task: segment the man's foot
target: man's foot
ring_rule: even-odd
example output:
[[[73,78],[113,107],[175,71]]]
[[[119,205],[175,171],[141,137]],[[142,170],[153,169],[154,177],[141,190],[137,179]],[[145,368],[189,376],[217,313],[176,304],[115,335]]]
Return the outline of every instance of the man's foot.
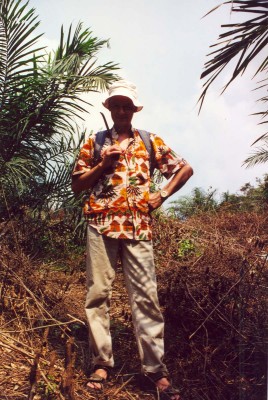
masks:
[[[106,368],[104,369],[100,367],[94,370],[94,371],[90,376],[87,384],[87,388],[93,390],[102,391],[104,386],[104,383],[107,381],[108,377],[108,371]]]
[[[178,389],[173,387],[169,381],[166,377],[164,377],[155,382],[155,384],[158,390],[160,400],[181,400]]]
[[[168,377],[162,377],[162,378],[156,381],[155,383],[157,390],[158,388],[159,398],[161,400],[181,400],[178,389],[172,387],[171,382],[166,378]]]

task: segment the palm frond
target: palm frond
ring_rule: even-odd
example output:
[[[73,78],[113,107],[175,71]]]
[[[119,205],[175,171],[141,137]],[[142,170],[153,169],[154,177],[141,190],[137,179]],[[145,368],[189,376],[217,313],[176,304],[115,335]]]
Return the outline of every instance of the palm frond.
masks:
[[[66,43],[64,39],[65,38],[63,27],[61,29],[60,44],[54,54],[50,52],[48,65],[49,67],[48,74],[57,81],[59,79],[65,83],[62,90],[66,93],[71,93],[74,91],[86,92],[84,91],[97,91],[106,89],[111,82],[118,78],[112,72],[118,69],[118,65],[114,63],[110,62],[103,65],[95,66],[97,60],[95,55],[103,46],[108,45],[108,40],[101,40],[92,36],[92,32],[87,29],[83,31],[81,21],[77,26],[72,37],[72,26],[70,26]]]
[[[264,141],[264,145],[256,148],[256,149],[252,154],[252,155],[247,158],[244,162],[243,165],[246,165],[246,167],[252,167],[258,164],[265,163],[267,163],[268,161],[268,137],[265,137]]]
[[[267,54],[268,36],[268,5],[267,0],[258,0],[254,1],[248,0],[228,0],[220,5],[231,4],[231,11],[250,14],[250,18],[242,22],[232,24],[222,25],[223,28],[230,29],[219,35],[218,43],[210,46],[217,49],[207,55],[211,58],[205,64],[205,69],[201,75],[201,79],[208,78],[203,85],[203,89],[198,100],[200,113],[202,107],[209,88],[227,66],[234,60],[235,64],[232,70],[232,75],[223,88],[221,94],[225,91],[230,84],[239,76],[243,74],[251,63],[258,57],[259,63],[254,75],[268,72],[268,58]],[[267,161],[266,154],[263,148],[258,148],[256,153],[245,161],[245,164],[252,166],[258,163]],[[263,111],[254,114],[260,116],[263,120],[259,124],[266,124],[268,111]],[[266,132],[254,141],[253,145],[260,141],[265,141],[267,137],[268,133]],[[257,89],[266,89],[268,84],[267,80],[263,79]],[[258,101],[267,104],[267,97],[263,96]],[[213,11],[219,7],[216,7]]]
[[[260,54],[266,47],[268,43],[268,22],[267,1],[257,0],[259,1],[239,0],[234,1],[227,1],[222,4],[231,4],[232,12],[256,13],[258,16],[245,21],[233,24],[221,25],[225,28],[230,28],[230,30],[219,35],[219,42],[211,47],[221,46],[207,56],[212,56],[205,64],[205,70],[201,75],[201,79],[212,74],[211,78],[207,80],[203,86],[203,90],[199,99],[200,105],[200,111],[204,101],[205,96],[210,85],[219,75],[226,66],[237,57],[239,57],[233,69],[232,75],[230,79],[226,84],[223,91],[228,87],[230,83],[246,70],[248,66],[256,56]],[[255,73],[256,74],[267,69],[268,57],[266,52],[260,64]]]
[[[40,51],[41,47],[36,45],[41,35],[34,36],[34,31],[39,24],[32,8],[28,8],[28,3],[21,0],[0,0],[0,168],[0,182],[14,209],[22,204],[38,212],[57,208],[63,205],[66,209],[70,200],[70,208],[77,204],[70,187],[70,177],[73,166],[74,159],[85,133],[78,125],[78,121],[83,120],[83,114],[88,112],[89,102],[81,99],[81,93],[106,89],[107,85],[118,77],[113,72],[119,67],[111,62],[98,66],[96,54],[108,41],[95,38],[89,29],[82,30],[82,22],[75,29],[69,28],[66,38],[62,27],[60,37],[60,43],[55,53],[51,53],[47,56]]]
[[[29,159],[22,156],[18,157],[13,157],[9,162],[3,163],[3,160],[0,164],[1,177],[0,182],[1,186],[9,191],[14,189],[18,194],[24,190],[25,190],[25,182],[31,177],[35,170],[36,174],[36,163]]]
[[[28,3],[27,1],[23,6],[21,0],[14,1],[8,0],[2,0],[0,4],[0,83],[0,103],[3,105],[7,98],[12,96],[12,84],[16,83],[17,87],[20,85],[20,79],[32,73],[32,67],[29,62],[33,60],[33,52],[37,53],[42,48],[40,47],[34,49],[33,46],[42,35],[32,36],[33,33],[39,24],[37,18],[34,14],[34,9],[26,10]]]

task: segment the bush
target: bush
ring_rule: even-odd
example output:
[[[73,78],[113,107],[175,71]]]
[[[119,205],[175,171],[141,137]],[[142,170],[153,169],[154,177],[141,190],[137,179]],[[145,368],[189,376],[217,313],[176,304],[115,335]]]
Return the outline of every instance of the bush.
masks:
[[[262,214],[246,214],[240,215],[223,213],[213,216],[206,214],[184,222],[161,219],[156,225],[155,251],[157,258],[160,300],[165,310],[167,347],[170,365],[176,365],[176,379],[184,389],[183,395],[188,399],[231,400],[264,400],[266,395],[266,353],[267,339],[265,335],[267,324],[267,312],[265,296],[265,285],[267,281],[267,217]],[[186,251],[181,251],[183,245],[187,244]],[[181,254],[178,259],[178,248]],[[192,251],[198,247],[198,252]]]

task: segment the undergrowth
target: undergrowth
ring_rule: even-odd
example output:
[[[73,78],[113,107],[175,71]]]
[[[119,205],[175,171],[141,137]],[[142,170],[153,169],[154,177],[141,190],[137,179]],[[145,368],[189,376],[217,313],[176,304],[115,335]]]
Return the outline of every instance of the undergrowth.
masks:
[[[267,285],[268,221],[265,213],[249,213],[239,214],[223,212],[215,214],[206,213],[183,222],[158,215],[154,222],[154,240],[159,296],[166,322],[166,362],[175,383],[181,388],[182,398],[193,400],[265,400],[266,396],[267,303],[266,299]],[[83,308],[85,293],[84,248],[83,243],[76,244],[66,223],[58,220],[50,227],[46,227],[46,244],[43,248],[38,245],[32,253],[33,227],[29,222],[24,227],[13,221],[1,225],[0,260],[1,264],[0,309],[0,354],[1,358],[0,373],[2,399],[54,400],[59,399],[97,399],[85,390],[86,376],[90,367],[90,358],[88,353],[87,330]],[[142,392],[138,385],[139,363],[122,273],[119,267],[112,303],[112,331],[116,364],[115,373],[105,392],[104,399],[151,399],[150,395]]]

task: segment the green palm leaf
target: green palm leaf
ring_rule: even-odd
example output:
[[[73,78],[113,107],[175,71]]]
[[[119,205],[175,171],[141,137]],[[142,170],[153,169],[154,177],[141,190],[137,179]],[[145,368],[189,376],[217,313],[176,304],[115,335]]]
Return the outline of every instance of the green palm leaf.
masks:
[[[251,167],[261,163],[267,163],[268,161],[268,139],[267,137],[263,139],[264,143],[262,146],[257,147],[255,151],[253,152],[251,156],[250,156],[244,161],[244,165],[248,166],[246,167]]]
[[[229,28],[229,30],[219,35],[219,42],[210,47],[217,47],[217,49],[207,55],[211,58],[205,64],[205,70],[201,75],[201,79],[208,78],[203,85],[203,90],[198,100],[200,105],[199,112],[201,111],[207,91],[211,85],[228,65],[231,61],[235,61],[235,63],[231,77],[224,87],[222,92],[239,76],[243,74],[248,67],[250,63],[258,57],[260,61],[254,75],[261,73],[267,73],[268,63],[267,49],[268,41],[268,4],[267,0],[258,0],[254,1],[246,0],[232,0],[223,2],[224,5],[231,4],[232,12],[246,13],[250,15],[249,19],[239,23],[222,25],[223,28]],[[255,143],[260,140],[263,140],[268,136],[268,131],[254,142]],[[259,88],[267,88],[267,82],[263,79],[262,84]],[[260,99],[263,103],[267,104],[267,95]],[[263,118],[267,118],[267,111],[259,113]],[[260,123],[267,123],[268,121],[265,120]],[[265,161],[265,156],[260,158]],[[218,8],[217,6],[211,12]]]
[[[9,198],[11,206],[17,208],[21,204],[39,212],[48,212],[64,205],[67,209],[69,200],[71,208],[78,205],[70,188],[70,176],[74,156],[85,132],[77,125],[90,104],[80,99],[80,93],[103,90],[111,82],[117,78],[114,72],[117,68],[116,64],[110,62],[98,66],[96,55],[103,46],[108,45],[108,41],[95,38],[89,29],[82,30],[82,23],[78,24],[74,31],[69,27],[66,39],[63,28],[61,28],[60,43],[56,51],[46,55],[37,43],[41,35],[34,36],[35,30],[39,24],[33,8],[28,8],[29,1],[15,0],[0,0],[0,169],[0,184],[5,193],[5,198]]]
[[[32,47],[42,35],[32,36],[32,34],[39,24],[34,15],[34,9],[26,10],[28,2],[23,5],[21,0],[16,1],[2,0],[0,4],[0,80],[1,84],[0,89],[0,101],[2,104],[6,96],[12,96],[12,92],[10,92],[12,82],[16,82],[20,86],[20,79],[25,77],[26,74],[31,74],[32,68],[29,64],[33,59],[33,51]],[[37,52],[42,48],[35,48],[35,52]]]

